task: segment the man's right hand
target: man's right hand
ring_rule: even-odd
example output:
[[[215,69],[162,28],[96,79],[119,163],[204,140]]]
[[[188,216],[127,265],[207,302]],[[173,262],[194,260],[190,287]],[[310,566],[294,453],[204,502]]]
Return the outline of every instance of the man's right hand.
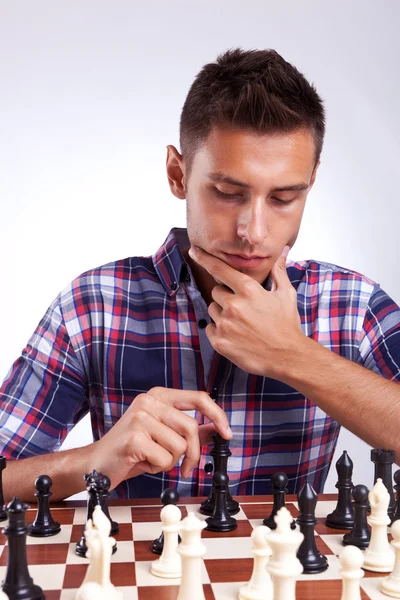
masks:
[[[210,443],[210,434],[217,430],[223,438],[230,439],[232,435],[226,414],[210,397],[206,392],[155,387],[148,392],[137,395],[129,408],[107,434],[92,446],[93,467],[107,475],[111,480],[111,489],[115,488],[120,482],[145,472],[154,474],[171,470],[177,463],[180,457],[184,455],[181,470],[182,477],[188,477],[200,460],[200,446]],[[212,422],[199,426],[196,420],[183,412],[197,409]]]

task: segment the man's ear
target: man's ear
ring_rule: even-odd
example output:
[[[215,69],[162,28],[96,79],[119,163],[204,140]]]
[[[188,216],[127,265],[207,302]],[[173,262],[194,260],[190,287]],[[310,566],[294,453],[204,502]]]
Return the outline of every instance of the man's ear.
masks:
[[[173,195],[180,199],[186,199],[185,184],[185,166],[183,157],[173,145],[168,145],[167,148],[166,167],[168,182]]]

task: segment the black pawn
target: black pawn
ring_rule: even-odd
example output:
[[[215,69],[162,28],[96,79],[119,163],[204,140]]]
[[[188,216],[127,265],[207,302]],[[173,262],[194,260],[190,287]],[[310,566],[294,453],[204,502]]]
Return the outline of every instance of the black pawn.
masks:
[[[348,456],[347,451],[343,451],[342,455],[338,460],[336,464],[336,468],[338,475],[338,480],[335,487],[339,490],[338,495],[338,501],[335,510],[326,517],[326,526],[337,529],[352,529],[355,518],[354,508],[352,503],[351,492],[354,487],[352,481],[353,463],[350,457]]]
[[[211,531],[222,532],[226,532],[234,530],[237,528],[237,520],[229,514],[226,503],[229,478],[227,474],[220,472],[215,472],[213,476],[213,485],[215,490],[216,500],[214,510],[212,515],[206,519],[207,526],[206,529]]]
[[[45,596],[42,589],[37,585],[35,585],[32,578],[29,573],[28,568],[26,552],[26,534],[27,530],[25,518],[26,511],[29,506],[21,502],[18,497],[14,497],[12,501],[7,505],[6,510],[8,514],[8,525],[2,530],[8,539],[8,559],[6,575],[1,588],[10,600],[44,600]]]
[[[219,472],[227,474],[227,467],[228,459],[232,454],[229,448],[229,441],[224,439],[218,432],[213,432],[211,436],[214,445],[213,449],[210,453],[214,460],[214,468],[215,472]],[[207,499],[201,503],[199,513],[212,516],[216,499],[214,487],[214,482],[213,484],[210,493]],[[228,486],[226,501],[227,509],[230,515],[233,515],[238,513],[240,509],[239,503],[232,498]],[[205,467],[206,472],[211,472],[210,469],[212,463],[208,463]]]
[[[101,496],[104,485],[104,475],[94,470],[89,474],[83,475],[86,482],[86,489],[88,493],[87,510],[86,520],[82,536],[80,540],[76,545],[75,553],[82,557],[86,557],[87,548],[85,535],[86,523],[93,518],[93,513],[94,509],[97,504],[101,506]],[[112,550],[113,555],[117,549],[117,544],[115,543]],[[110,521],[112,526],[112,522],[108,513],[107,515]]]
[[[97,474],[96,484],[97,494],[101,508],[102,510],[109,520],[111,525],[110,537],[116,535],[119,531],[119,524],[112,520],[109,512],[108,501],[109,491],[111,483],[109,477],[101,473]]]
[[[7,518],[7,514],[3,507],[4,503],[3,489],[2,480],[2,473],[3,471],[6,467],[6,459],[4,456],[0,456],[0,522],[6,520]]]
[[[368,501],[368,497],[369,489],[364,485],[358,485],[353,488],[352,495],[354,500],[355,516],[355,521],[351,532],[347,533],[343,536],[343,545],[354,545],[361,549],[366,549],[370,542],[371,533],[367,523]]]
[[[274,519],[277,513],[281,508],[285,506],[285,498],[288,491],[287,487],[288,479],[287,475],[282,472],[278,472],[273,474],[271,479],[272,483],[273,502],[273,506],[271,514],[263,520],[263,524],[271,529],[276,529],[277,526]],[[291,526],[292,529],[295,529],[296,525],[295,521],[293,519]]]
[[[322,555],[317,548],[315,540],[314,528],[317,522],[315,515],[315,510],[317,502],[317,495],[311,485],[307,481],[297,495],[300,515],[297,520],[301,532],[305,537],[297,553],[297,557],[303,566],[303,572],[309,574],[316,574],[325,571],[328,567],[328,562],[326,556]]]
[[[50,511],[49,500],[52,494],[50,491],[52,484],[51,478],[47,475],[40,475],[35,481],[35,487],[37,491],[35,494],[38,500],[38,507],[35,519],[32,525],[28,526],[28,533],[30,536],[41,537],[45,537],[55,535],[61,531],[60,523],[57,522],[53,519]]]
[[[396,491],[396,507],[393,518],[393,521],[400,519],[400,469],[398,469],[394,474],[394,478],[395,484],[394,488]]]
[[[374,464],[374,483],[376,483],[378,478],[381,478],[389,494],[390,499],[387,512],[391,523],[395,520],[394,516],[396,509],[396,504],[393,490],[392,477],[392,466],[395,461],[395,451],[391,450],[377,449],[371,449],[371,460]]]
[[[167,505],[177,505],[179,501],[180,497],[178,491],[173,488],[166,488],[162,493],[160,497],[163,507]],[[156,554],[161,555],[163,550],[164,542],[164,533],[162,532],[160,536],[153,541],[151,547],[152,552]],[[178,534],[178,542],[180,543],[181,539]]]

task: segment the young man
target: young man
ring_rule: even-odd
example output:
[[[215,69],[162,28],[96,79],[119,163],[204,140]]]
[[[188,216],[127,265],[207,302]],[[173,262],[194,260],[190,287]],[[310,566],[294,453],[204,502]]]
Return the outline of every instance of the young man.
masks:
[[[63,498],[84,488],[83,474],[94,468],[107,474],[119,496],[156,497],[166,486],[177,486],[182,495],[207,495],[212,477],[204,472],[210,431],[217,430],[231,442],[230,476],[232,494],[269,493],[271,474],[278,470],[288,473],[290,492],[297,491],[306,477],[318,492],[322,491],[341,424],[373,446],[399,449],[400,395],[400,309],[373,281],[353,271],[313,260],[286,264],[286,255],[297,239],[305,203],[319,168],[325,128],[324,107],[318,94],[299,72],[273,50],[259,51],[230,50],[202,69],[192,85],[182,111],[180,127],[181,152],[168,145],[167,174],[172,193],[187,204],[187,229],[173,229],[153,257],[133,257],[97,268],[78,277],[52,303],[20,357],[12,367],[0,391],[0,448],[10,460],[4,475],[5,498],[17,494],[27,500],[33,496],[33,478],[46,471],[53,479],[54,498]],[[66,434],[89,410],[95,442],[84,448],[57,453]]]

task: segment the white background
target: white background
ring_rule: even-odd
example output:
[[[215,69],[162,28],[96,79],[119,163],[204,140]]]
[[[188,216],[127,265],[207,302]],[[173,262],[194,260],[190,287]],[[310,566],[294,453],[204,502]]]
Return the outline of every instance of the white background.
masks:
[[[397,179],[400,160],[400,99],[398,77],[400,42],[397,29],[400,18],[400,3],[396,0],[377,2],[354,1],[259,1],[251,0],[189,1],[68,0],[2,0],[0,7],[0,255],[1,277],[0,314],[0,378],[4,377],[57,292],[82,271],[125,256],[152,254],[161,244],[172,226],[185,227],[185,203],[174,198],[169,191],[165,170],[166,144],[178,145],[179,115],[190,85],[202,66],[230,47],[274,48],[314,83],[325,102],[328,122],[324,151],[315,186],[309,196],[300,236],[289,258],[324,260],[362,272],[379,283],[400,304],[400,286],[397,266],[399,206]],[[354,460],[354,482],[372,485],[373,471],[367,445],[342,430],[336,455],[345,447]],[[91,441],[89,425],[86,420],[71,433],[67,445],[82,445]],[[325,491],[333,491],[337,473],[332,468]]]

